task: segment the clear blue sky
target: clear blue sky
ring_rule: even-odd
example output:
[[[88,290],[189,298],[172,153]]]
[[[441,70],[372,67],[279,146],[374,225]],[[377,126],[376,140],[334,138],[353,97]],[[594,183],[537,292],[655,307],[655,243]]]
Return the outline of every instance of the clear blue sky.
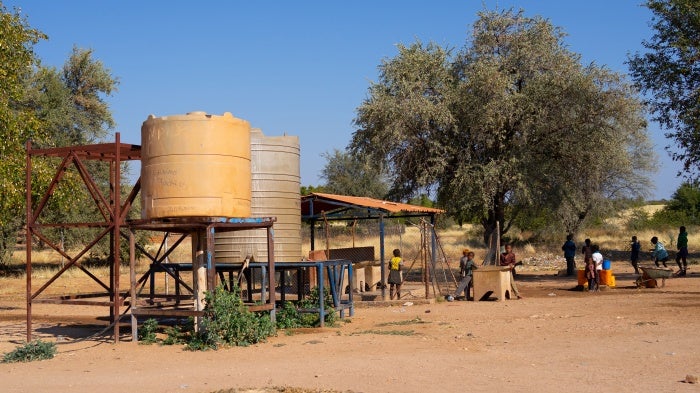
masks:
[[[94,1],[12,0],[3,2],[7,8],[19,7],[31,25],[50,37],[35,48],[44,64],[61,67],[74,46],[93,49],[95,54],[120,81],[118,91],[108,99],[124,143],[140,144],[140,126],[150,113],[159,116],[203,110],[216,115],[228,111],[260,128],[268,135],[299,135],[301,143],[302,185],[320,185],[319,173],[325,162],[321,154],[347,145],[354,130],[352,124],[357,108],[366,96],[369,83],[377,80],[377,67],[382,59],[395,57],[397,43],[430,42],[459,49],[465,45],[477,12],[486,8],[522,8],[528,16],[541,15],[565,30],[570,49],[581,54],[584,63],[593,62],[627,74],[624,62],[628,53],[642,50],[641,42],[652,34],[649,24],[651,13],[636,0],[599,0],[577,1],[553,0],[497,0],[429,1],[408,0],[300,1]],[[654,177],[657,187],[652,196],[656,198],[668,198],[682,181],[676,175],[679,165],[671,161],[664,148],[668,143],[656,124],[651,123],[649,129],[659,157],[659,171]]]

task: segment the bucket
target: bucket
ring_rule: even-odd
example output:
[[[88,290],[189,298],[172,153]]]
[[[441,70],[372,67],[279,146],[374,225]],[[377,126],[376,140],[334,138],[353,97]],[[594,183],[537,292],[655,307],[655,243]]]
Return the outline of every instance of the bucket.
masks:
[[[587,284],[586,271],[584,270],[579,270],[577,271],[577,275],[578,285],[581,286]]]
[[[599,272],[599,281],[600,285],[605,285],[609,286],[612,281],[612,276],[613,278],[612,272],[609,270],[603,270]]]
[[[609,260],[604,260],[603,263],[603,270],[610,270],[611,268],[611,261]]]

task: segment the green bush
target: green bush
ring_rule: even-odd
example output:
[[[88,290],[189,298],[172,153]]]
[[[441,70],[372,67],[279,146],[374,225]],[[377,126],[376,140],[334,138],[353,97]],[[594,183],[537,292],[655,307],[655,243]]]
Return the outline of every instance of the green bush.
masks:
[[[287,301],[282,304],[281,308],[276,314],[276,325],[278,329],[291,329],[301,327],[301,315],[295,306],[292,302]]]
[[[55,344],[38,340],[33,341],[25,344],[4,355],[3,359],[3,363],[26,362],[49,359],[53,358],[56,353],[57,349]]]
[[[142,326],[138,330],[139,344],[149,345],[157,342],[156,334],[158,329],[158,323],[156,319],[150,318],[144,322]]]
[[[202,324],[204,342],[218,347],[222,344],[226,345],[245,346],[265,341],[269,337],[275,334],[275,329],[267,313],[256,313],[249,311],[239,294],[238,288],[234,286],[233,291],[229,292],[220,287],[216,288],[215,294],[207,293],[206,298],[207,305],[205,309]]]

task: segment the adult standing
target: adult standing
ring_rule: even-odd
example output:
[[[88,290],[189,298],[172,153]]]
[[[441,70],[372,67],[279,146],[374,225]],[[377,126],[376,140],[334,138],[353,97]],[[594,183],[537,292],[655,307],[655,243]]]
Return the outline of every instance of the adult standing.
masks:
[[[508,243],[505,247],[505,252],[500,255],[500,266],[509,266],[511,270],[512,275],[511,282],[511,289],[513,294],[516,295],[517,299],[522,299],[516,284],[515,281],[515,273],[516,259],[515,255],[512,250],[512,246]]]
[[[686,276],[687,266],[687,262],[688,250],[687,246],[688,242],[688,234],[686,230],[685,226],[681,226],[679,230],[677,241],[678,252],[676,256],[676,262],[680,269],[679,274],[681,276]]]
[[[575,257],[577,248],[573,240],[573,234],[568,234],[565,242],[562,247],[566,261],[567,265],[567,276],[570,276],[574,275],[576,267],[575,264]]]

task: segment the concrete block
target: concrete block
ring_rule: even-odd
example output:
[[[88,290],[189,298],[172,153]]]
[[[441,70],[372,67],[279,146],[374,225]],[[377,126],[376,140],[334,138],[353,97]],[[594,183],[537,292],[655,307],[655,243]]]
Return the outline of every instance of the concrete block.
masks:
[[[492,292],[491,296],[498,298],[499,302],[512,297],[511,288],[511,273],[509,267],[491,266],[483,266],[473,271],[473,282],[474,298],[477,302],[489,292]]]

